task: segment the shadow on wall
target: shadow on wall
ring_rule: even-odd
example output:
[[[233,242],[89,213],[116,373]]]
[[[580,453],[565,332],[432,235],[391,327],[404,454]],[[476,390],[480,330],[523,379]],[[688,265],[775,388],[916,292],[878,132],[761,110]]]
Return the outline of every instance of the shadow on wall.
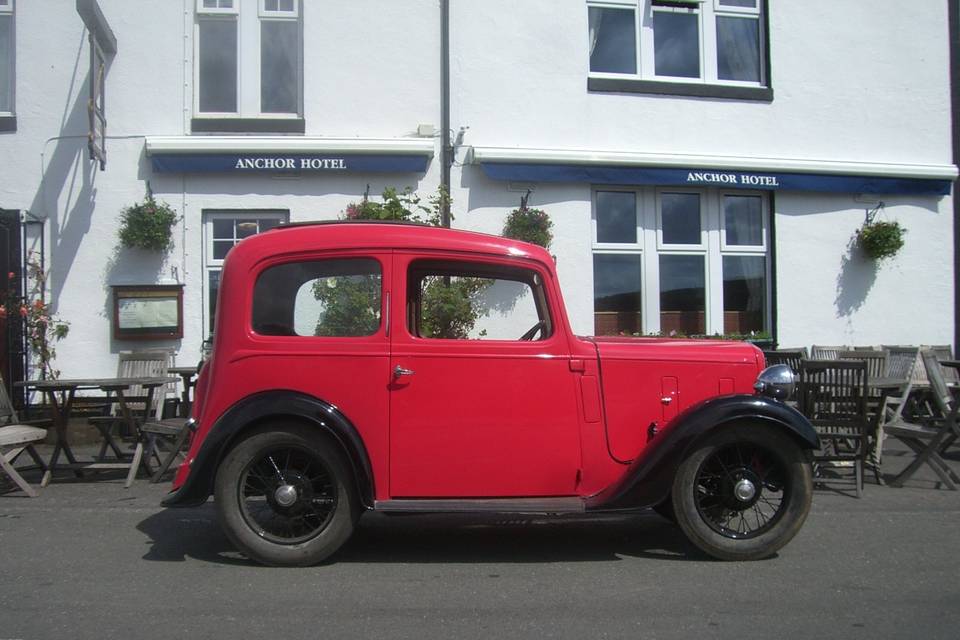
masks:
[[[842,256],[840,271],[837,278],[835,304],[838,318],[849,318],[863,306],[877,278],[878,267],[876,261],[865,258],[857,247],[855,237],[850,240],[846,254]]]
[[[112,285],[134,285],[151,284],[157,282],[166,263],[166,254],[163,252],[123,247],[116,239],[116,246],[105,264],[101,280],[103,295],[103,307],[100,315],[108,320],[108,326],[113,327],[113,294]],[[128,341],[119,342],[113,339],[111,331],[110,352],[115,353],[131,347]],[[180,344],[178,339],[167,345],[161,345],[152,340],[150,348],[159,348],[170,347],[175,349]]]
[[[42,150],[45,157],[40,185],[31,205],[31,212],[48,219],[50,243],[49,255],[51,299],[56,307],[69,272],[83,238],[89,232],[91,215],[95,207],[97,191],[95,187],[96,163],[87,157],[87,95],[85,89],[88,79],[89,71],[79,76],[87,34],[82,29],[76,58],[60,128],[50,154],[46,154],[47,146]],[[68,99],[77,92],[72,105]],[[60,201],[66,204],[61,214]],[[78,85],[83,88],[76,91]]]

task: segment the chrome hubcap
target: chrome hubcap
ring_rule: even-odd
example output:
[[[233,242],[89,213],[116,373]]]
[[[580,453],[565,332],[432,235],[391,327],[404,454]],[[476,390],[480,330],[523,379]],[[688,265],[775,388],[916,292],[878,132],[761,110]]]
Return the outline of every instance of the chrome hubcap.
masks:
[[[756,486],[749,479],[743,478],[734,485],[734,494],[739,501],[748,502],[754,498],[756,494]]]
[[[297,500],[298,496],[296,488],[293,485],[285,484],[277,488],[274,495],[276,502],[281,506],[288,507],[294,504]]]

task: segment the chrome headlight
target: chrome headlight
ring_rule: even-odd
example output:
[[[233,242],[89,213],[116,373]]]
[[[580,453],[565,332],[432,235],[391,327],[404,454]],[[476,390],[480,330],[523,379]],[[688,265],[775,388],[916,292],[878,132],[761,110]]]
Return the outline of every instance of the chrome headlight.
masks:
[[[769,366],[760,373],[754,386],[754,388],[759,394],[767,396],[780,401],[786,400],[792,396],[794,392],[796,383],[795,376],[792,370],[788,365],[782,364]]]

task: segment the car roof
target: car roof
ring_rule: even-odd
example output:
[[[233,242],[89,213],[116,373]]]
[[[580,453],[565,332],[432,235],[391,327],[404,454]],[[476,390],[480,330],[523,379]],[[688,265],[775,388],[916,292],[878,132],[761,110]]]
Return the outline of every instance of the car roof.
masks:
[[[493,255],[534,259],[549,264],[553,262],[548,252],[537,245],[489,234],[413,223],[385,221],[322,221],[285,224],[243,240],[229,253],[238,257],[243,256],[254,261],[265,256],[313,250],[360,249],[440,250],[473,252]]]

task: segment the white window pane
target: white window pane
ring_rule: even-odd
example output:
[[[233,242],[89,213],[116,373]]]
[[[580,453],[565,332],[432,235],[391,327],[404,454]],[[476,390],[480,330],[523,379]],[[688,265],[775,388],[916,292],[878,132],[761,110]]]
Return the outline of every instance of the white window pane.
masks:
[[[704,255],[660,255],[660,286],[661,332],[667,334],[697,335],[705,333],[705,302],[706,298],[705,259]]]
[[[636,195],[630,192],[602,192],[597,192],[597,236],[596,241],[600,243],[622,243],[635,244],[637,240]]]
[[[717,43],[718,77],[723,80],[760,82],[759,20],[754,18],[726,17],[717,17]]]
[[[655,73],[659,76],[685,77],[696,78],[700,77],[699,15],[695,13],[678,13],[655,11],[653,15]]]
[[[290,12],[294,11],[295,7],[295,0],[279,0],[279,11]]]
[[[12,112],[13,108],[13,35],[13,21],[11,15],[2,15],[0,19],[0,112]]]
[[[762,230],[762,201],[760,196],[725,196],[723,204],[726,241],[727,246],[763,246]]]
[[[261,24],[261,111],[265,113],[297,113],[299,104],[298,78],[299,74],[299,24],[291,20],[264,20]]]
[[[760,332],[765,330],[766,288],[766,273],[765,256],[723,256],[724,333],[747,334],[751,332]]]
[[[589,7],[589,25],[590,72],[637,74],[637,65],[635,22],[634,11],[617,9]]]
[[[206,19],[199,21],[199,108],[201,112],[219,112],[232,113],[237,111],[237,24],[235,20],[214,20]]]
[[[728,7],[749,8],[756,8],[758,0],[719,0],[719,5]]]
[[[212,223],[213,234],[213,238],[217,240],[234,240],[234,220],[230,219],[214,219]]]
[[[265,0],[264,7],[265,11],[278,11],[278,0]]]
[[[661,197],[661,221],[664,244],[700,245],[702,241],[701,228],[700,195],[693,193],[664,193]]]
[[[610,335],[642,333],[641,293],[642,287],[640,254],[594,254],[593,266],[595,335]]]

